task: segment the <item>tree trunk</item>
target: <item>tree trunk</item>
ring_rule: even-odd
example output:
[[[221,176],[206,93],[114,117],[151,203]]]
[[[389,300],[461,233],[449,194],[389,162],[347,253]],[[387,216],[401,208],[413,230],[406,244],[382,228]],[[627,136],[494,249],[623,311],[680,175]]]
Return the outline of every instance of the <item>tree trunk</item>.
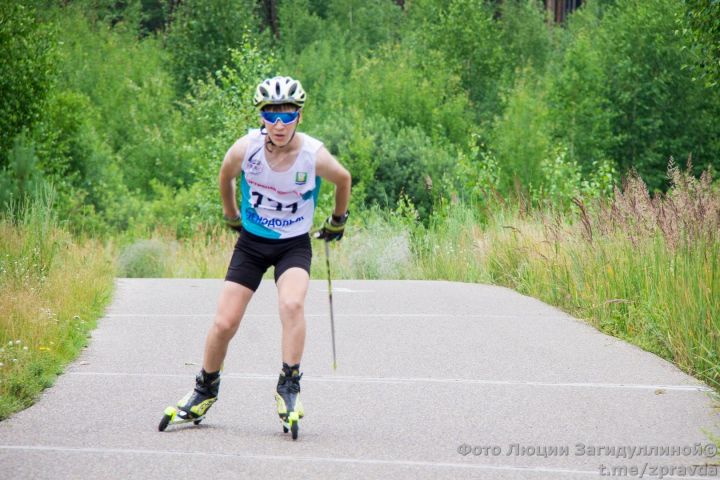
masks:
[[[279,29],[277,13],[277,0],[260,0],[260,6],[265,28],[269,27],[273,35],[276,39],[279,39]]]

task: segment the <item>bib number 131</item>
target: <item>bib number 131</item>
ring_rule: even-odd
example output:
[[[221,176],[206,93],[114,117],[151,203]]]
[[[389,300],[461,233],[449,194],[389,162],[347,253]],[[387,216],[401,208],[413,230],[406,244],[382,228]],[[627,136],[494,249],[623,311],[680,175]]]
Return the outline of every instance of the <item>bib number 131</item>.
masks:
[[[297,212],[298,204],[297,202],[288,205],[284,205],[281,203],[268,197],[266,197],[258,192],[254,191],[250,194],[256,198],[253,205],[254,209],[262,206],[264,200],[265,204],[271,203],[276,205],[274,207],[276,211],[281,211],[284,209],[290,209],[293,214]]]

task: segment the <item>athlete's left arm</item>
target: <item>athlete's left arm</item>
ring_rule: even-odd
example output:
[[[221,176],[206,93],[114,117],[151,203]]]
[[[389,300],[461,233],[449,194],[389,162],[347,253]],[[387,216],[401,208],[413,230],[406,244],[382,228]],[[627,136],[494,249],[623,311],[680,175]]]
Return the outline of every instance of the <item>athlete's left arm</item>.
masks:
[[[316,174],[336,185],[334,215],[339,217],[345,214],[348,210],[351,187],[351,175],[328,151],[325,147],[321,147],[316,156]]]

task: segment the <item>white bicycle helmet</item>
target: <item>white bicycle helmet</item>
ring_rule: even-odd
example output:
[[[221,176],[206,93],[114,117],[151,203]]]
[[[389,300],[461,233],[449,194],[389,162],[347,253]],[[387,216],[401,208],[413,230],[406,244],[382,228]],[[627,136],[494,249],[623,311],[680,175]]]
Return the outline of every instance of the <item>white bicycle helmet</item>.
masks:
[[[276,76],[272,78],[266,79],[257,86],[253,102],[258,109],[261,109],[267,105],[276,104],[292,104],[302,108],[305,102],[306,94],[300,82],[289,77]]]

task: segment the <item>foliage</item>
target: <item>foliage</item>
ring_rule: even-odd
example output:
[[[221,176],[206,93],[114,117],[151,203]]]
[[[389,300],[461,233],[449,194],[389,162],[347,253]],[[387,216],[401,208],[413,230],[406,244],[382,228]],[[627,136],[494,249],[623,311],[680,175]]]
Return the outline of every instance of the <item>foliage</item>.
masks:
[[[195,0],[191,2],[181,2],[179,6],[173,13],[167,37],[167,48],[172,57],[171,68],[174,73],[181,93],[189,90],[192,80],[198,80],[219,69],[230,60],[230,48],[236,48],[243,43],[243,33],[258,23],[254,2],[250,0],[234,0],[219,2],[212,0]]]
[[[501,169],[503,182],[502,189],[508,192],[518,180],[522,186],[540,186],[541,164],[551,155],[552,143],[549,129],[551,123],[548,103],[545,98],[545,86],[533,78],[532,70],[526,70],[505,100],[507,104],[501,117],[496,119],[491,142]]]
[[[249,100],[258,81],[273,72],[275,59],[271,56],[263,55],[259,47],[247,34],[239,48],[230,51],[231,61],[214,75],[193,83],[192,89],[179,104],[179,111],[183,144],[179,151],[188,166],[187,173],[193,181],[179,188],[173,188],[160,178],[150,178],[149,195],[153,200],[142,205],[131,217],[136,232],[146,232],[159,224],[171,229],[180,237],[193,235],[199,226],[217,224],[221,217],[221,211],[217,179],[218,172],[224,155],[234,142],[251,128],[258,127],[257,113]]]
[[[101,141],[108,149],[123,172],[124,182],[130,191],[149,192],[150,178],[148,171],[163,182],[175,186],[189,183],[191,179],[185,159],[180,155],[179,116],[172,104],[176,92],[172,89],[172,77],[163,69],[167,55],[159,48],[160,42],[152,37],[139,41],[134,32],[110,27],[103,23],[89,23],[83,12],[68,6],[63,12],[63,21],[66,26],[65,39],[60,51],[62,62],[59,74],[59,89],[74,92],[87,98],[86,112]],[[74,160],[79,164],[87,160],[85,156]]]
[[[13,145],[16,136],[36,123],[41,116],[45,98],[51,88],[54,75],[54,30],[52,25],[38,22],[35,9],[24,2],[1,1],[0,6],[0,168],[7,166],[8,159],[7,152]]]
[[[281,2],[279,10],[279,22],[281,27],[280,38],[283,49],[290,55],[300,54],[306,48],[316,43],[330,40],[349,50],[357,52],[368,52],[381,45],[396,39],[402,20],[400,8],[389,0],[328,0],[321,2],[314,0],[296,0],[291,2]]]
[[[514,0],[498,3],[481,0],[452,0],[445,2],[420,0],[410,5],[410,14],[414,21],[415,30],[422,40],[423,49],[437,49],[462,77],[463,85],[476,105],[478,121],[489,122],[500,112],[500,96],[504,88],[511,86],[516,69],[529,65],[539,69],[544,68],[550,45],[550,39],[539,4],[531,0]]]
[[[577,161],[568,158],[567,148],[560,146],[548,157],[542,160],[540,165],[541,175],[541,183],[538,188],[532,190],[534,201],[547,203],[554,205],[559,209],[567,209],[578,198],[592,199],[609,197],[612,193],[617,175],[615,168],[611,163],[594,161],[590,172],[584,176]]]
[[[588,55],[588,61],[565,63],[571,69],[564,77],[573,72],[588,89],[589,102],[580,106],[581,119],[597,118],[581,121],[590,125],[583,133],[596,139],[590,142],[584,140],[579,146],[590,154],[589,161],[608,157],[618,162],[622,173],[634,167],[654,190],[665,185],[664,166],[671,156],[686,158],[691,153],[699,170],[717,162],[720,153],[711,138],[718,138],[718,96],[708,95],[703,86],[693,82],[693,68],[681,69],[685,56],[683,42],[674,34],[675,20],[682,8],[682,3],[663,0],[632,0],[611,5],[601,18],[596,8],[580,11],[574,34],[581,38],[588,36],[576,56]],[[608,136],[608,122],[612,133]]]
[[[686,9],[684,17],[678,15],[679,32],[689,35],[692,43],[689,49],[695,52],[702,70],[700,77],[705,79],[707,87],[717,87],[720,83],[720,3],[716,0],[686,0]]]
[[[696,173],[712,165],[717,168],[720,156],[718,123],[714,120],[720,112],[720,96],[711,94],[693,78],[697,73],[698,65],[687,65],[685,40],[673,34],[674,20],[681,10],[681,3],[663,0],[620,2],[589,2],[570,18],[567,30],[557,34],[558,52],[543,69],[525,68],[517,70],[515,83],[501,96],[502,114],[496,117],[488,140],[504,169],[502,190],[512,189],[514,177],[537,198],[548,192],[547,174],[560,151],[568,166],[577,165],[581,183],[589,181],[601,165],[624,174],[635,169],[654,190],[668,188],[664,167],[670,157],[692,157]],[[576,175],[567,175],[567,182],[576,186],[560,189],[569,192],[579,184]]]
[[[591,6],[572,17],[568,33],[569,45],[565,48],[561,62],[551,68],[545,87],[548,97],[548,118],[553,119],[548,132],[555,142],[561,141],[567,148],[567,155],[569,159],[578,163],[584,173],[588,173],[593,162],[604,161],[609,155],[610,151],[618,142],[612,130],[613,124],[622,114],[610,98],[609,82],[604,50],[594,46],[597,41],[600,12]]]
[[[458,191],[454,196],[467,204],[489,204],[499,192],[501,182],[504,177],[501,167],[495,153],[479,140],[479,134],[473,133],[468,140],[467,148],[459,151],[456,170]]]
[[[149,35],[164,30],[174,10],[180,2],[179,0],[74,0],[74,4],[79,5],[89,16],[93,22],[97,21],[102,22],[114,28],[122,27],[132,31],[141,36]]]
[[[37,166],[38,159],[35,150],[35,146],[24,132],[15,137],[12,149],[8,153],[8,165],[0,173],[0,207],[7,209],[29,197],[33,197],[38,190],[42,188],[44,182],[39,173]]]
[[[399,42],[378,48],[373,56],[350,66],[346,76],[332,79],[309,77],[310,82],[322,83],[325,87],[317,89],[321,99],[310,97],[307,117],[308,130],[323,139],[331,152],[350,168],[353,174],[355,192],[366,202],[392,206],[399,200],[401,191],[407,194],[418,207],[425,219],[432,210],[440,178],[452,175],[453,167],[451,157],[457,150],[456,144],[464,146],[472,125],[472,115],[470,103],[460,84],[460,80],[436,53],[423,56],[403,52],[413,52],[409,46]],[[306,57],[300,57],[297,69],[308,73],[323,71],[321,61],[332,60],[330,53],[337,47],[324,43],[315,43],[323,54],[318,58],[307,57],[307,62],[316,66],[305,67]],[[435,192],[428,189],[428,180],[436,185]]]
[[[459,78],[453,75],[442,60],[435,56],[424,58],[410,54],[402,54],[400,44],[378,51],[376,57],[368,60],[351,71],[350,78],[334,91],[345,105],[361,105],[366,116],[382,116],[403,127],[419,127],[438,143],[448,142],[462,142],[470,129],[471,124],[469,102],[460,85]]]
[[[43,183],[53,183],[58,193],[57,212],[75,230],[105,234],[126,231],[141,234],[160,224],[180,237],[192,235],[200,225],[216,225],[219,208],[216,177],[220,160],[233,141],[257,123],[250,102],[254,85],[265,76],[285,73],[301,79],[309,95],[301,129],[323,140],[330,151],[354,173],[354,210],[375,204],[393,209],[409,200],[425,223],[459,198],[477,204],[518,195],[537,203],[556,202],[565,210],[575,195],[607,195],[619,174],[635,169],[653,190],[669,188],[664,166],[668,158],[692,158],[695,172],[720,163],[720,94],[693,80],[707,74],[707,36],[715,32],[712,21],[698,15],[715,5],[696,0],[684,5],[671,0],[589,1],[562,27],[549,25],[538,0],[414,0],[401,8],[391,0],[303,0],[277,3],[277,38],[261,22],[257,2],[236,0],[224,6],[208,0],[189,2],[79,0],[60,4],[36,1],[37,8],[4,5],[3,14],[15,20],[3,24],[3,32],[16,32],[3,53],[18,72],[40,69],[38,93],[3,119],[23,119],[2,132],[0,183],[3,204],[29,196]],[[30,88],[13,75],[3,76],[17,88]],[[333,197],[326,186],[321,198]]]
[[[433,189],[437,189],[444,174],[452,176],[453,163],[451,151],[433,143],[424,131],[416,127],[403,127],[397,130],[384,129],[376,138],[376,149],[373,155],[381,160],[378,164],[374,174],[374,180],[367,185],[366,189],[369,200],[373,200],[381,205],[395,205],[403,195],[411,200],[417,209],[421,218],[427,218],[433,209]]]

